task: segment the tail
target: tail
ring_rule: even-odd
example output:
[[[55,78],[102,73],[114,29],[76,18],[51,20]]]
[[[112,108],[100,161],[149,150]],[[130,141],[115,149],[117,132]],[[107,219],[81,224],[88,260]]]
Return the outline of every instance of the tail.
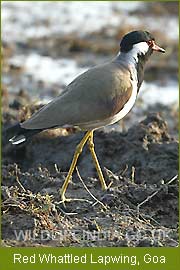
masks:
[[[20,144],[24,142],[30,137],[42,131],[44,129],[25,129],[21,127],[20,123],[19,123],[9,127],[6,131],[7,137],[11,137],[10,138],[9,141],[14,145]],[[14,134],[14,136],[12,137],[9,136],[13,136],[12,135]]]

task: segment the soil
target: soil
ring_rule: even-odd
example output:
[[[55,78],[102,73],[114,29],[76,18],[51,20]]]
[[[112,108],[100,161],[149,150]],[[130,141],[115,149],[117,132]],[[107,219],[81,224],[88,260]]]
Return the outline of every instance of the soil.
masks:
[[[119,132],[113,131],[107,132],[103,130],[95,132],[94,140],[96,152],[102,168],[107,183],[111,187],[106,191],[102,191],[92,160],[87,147],[85,147],[77,165],[78,171],[75,172],[65,195],[73,200],[63,205],[60,200],[59,192],[69,168],[76,145],[80,142],[83,134],[72,130],[57,130],[40,133],[23,145],[13,146],[7,140],[11,136],[6,129],[10,126],[6,112],[4,119],[3,145],[2,184],[2,227],[3,245],[8,246],[91,246],[154,246],[158,247],[165,246],[178,246],[178,182],[177,178],[178,168],[178,141],[168,134],[168,125],[158,113],[148,114],[144,121],[132,126],[127,132]]]

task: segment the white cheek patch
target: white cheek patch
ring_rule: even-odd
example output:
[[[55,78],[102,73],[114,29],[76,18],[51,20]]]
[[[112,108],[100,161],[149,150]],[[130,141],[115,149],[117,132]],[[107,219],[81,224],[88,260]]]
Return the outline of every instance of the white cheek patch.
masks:
[[[142,55],[141,54],[145,55],[147,52],[149,48],[148,44],[145,42],[139,42],[141,43],[134,44],[132,50],[129,52],[134,59],[136,59],[136,63],[138,60],[138,55]]]

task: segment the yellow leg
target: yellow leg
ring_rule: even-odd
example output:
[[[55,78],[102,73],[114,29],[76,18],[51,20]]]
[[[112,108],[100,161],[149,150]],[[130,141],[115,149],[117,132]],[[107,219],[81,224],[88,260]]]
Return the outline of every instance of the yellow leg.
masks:
[[[92,131],[88,131],[83,138],[79,144],[76,148],[72,162],[67,176],[62,187],[60,191],[61,198],[63,202],[66,201],[65,194],[67,187],[71,178],[77,162],[78,158],[81,153],[84,146],[90,136]]]
[[[107,186],[104,179],[101,168],[100,167],[96,154],[94,149],[93,136],[93,132],[92,130],[88,139],[88,144],[93,160],[98,174],[101,184],[103,190],[106,190],[107,188]]]

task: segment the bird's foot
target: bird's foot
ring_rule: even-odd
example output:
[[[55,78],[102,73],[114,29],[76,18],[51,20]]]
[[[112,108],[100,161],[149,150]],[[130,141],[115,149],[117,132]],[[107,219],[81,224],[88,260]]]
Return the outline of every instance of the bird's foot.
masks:
[[[62,204],[64,208],[66,208],[66,204],[64,203],[68,202],[66,203],[77,201],[82,202],[86,202],[90,204],[92,204],[92,201],[86,200],[88,199],[78,198],[66,198],[64,193],[61,193],[60,191],[61,202],[60,200],[59,204]]]
[[[72,200],[70,199],[65,197],[65,193],[60,190],[60,195],[61,199],[60,204],[63,204],[64,208],[66,208],[65,202],[69,202]]]
[[[108,185],[104,184],[102,185],[102,189],[103,191],[107,191],[111,186],[113,183],[113,181],[111,181]]]
[[[107,187],[107,189],[105,190],[107,190],[112,186],[113,182],[112,180]]]

